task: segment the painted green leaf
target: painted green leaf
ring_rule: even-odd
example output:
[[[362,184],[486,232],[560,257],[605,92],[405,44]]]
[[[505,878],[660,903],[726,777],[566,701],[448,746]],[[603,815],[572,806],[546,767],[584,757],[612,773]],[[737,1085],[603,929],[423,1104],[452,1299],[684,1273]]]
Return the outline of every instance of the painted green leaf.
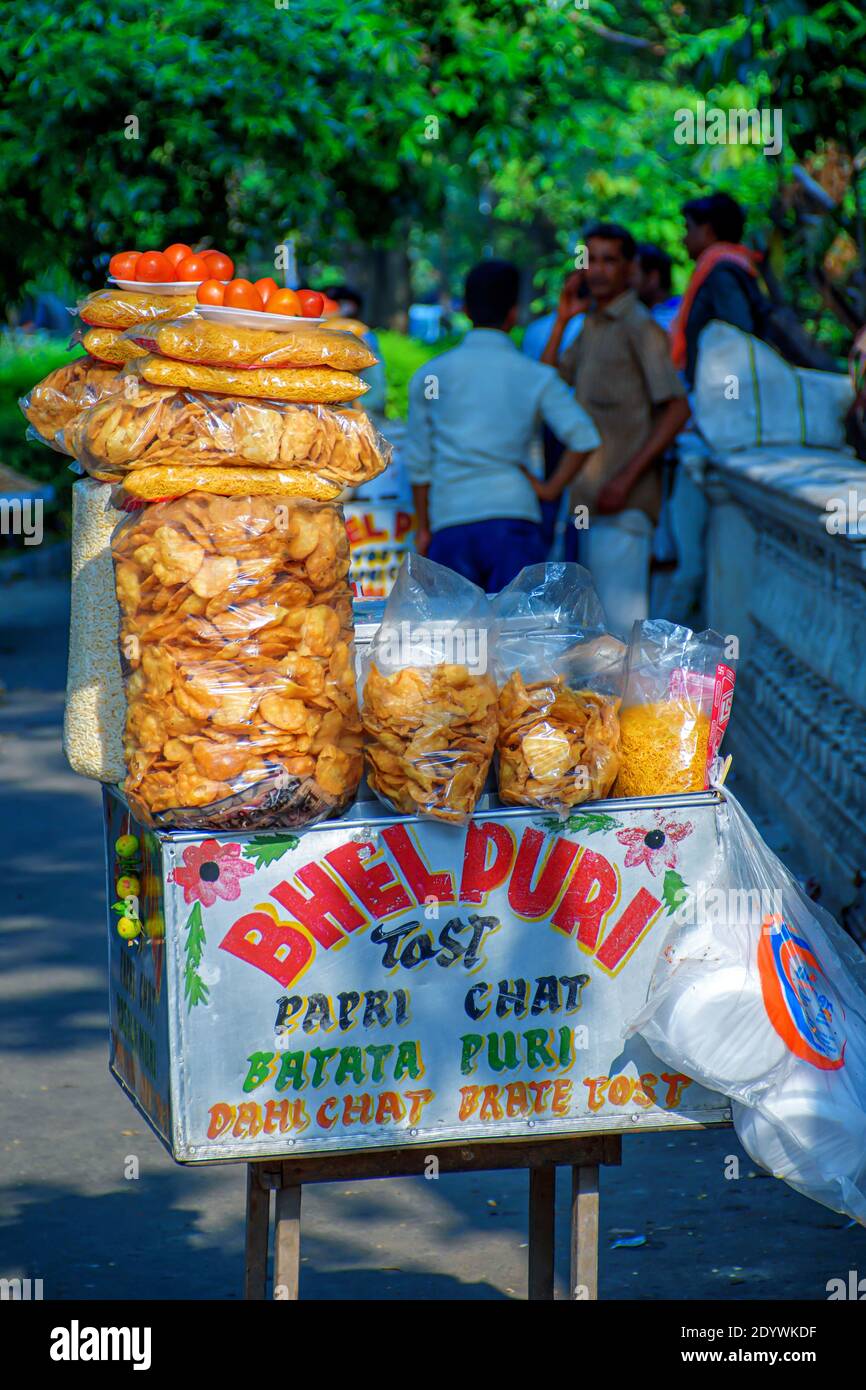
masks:
[[[680,874],[673,870],[668,869],[665,874],[662,894],[667,913],[672,916],[682,904],[687,896],[687,888]]]
[[[260,836],[252,839],[243,849],[242,853],[244,857],[255,861],[255,868],[260,869],[282,858],[287,852],[296,848],[299,843],[298,836],[289,836],[278,838]]]

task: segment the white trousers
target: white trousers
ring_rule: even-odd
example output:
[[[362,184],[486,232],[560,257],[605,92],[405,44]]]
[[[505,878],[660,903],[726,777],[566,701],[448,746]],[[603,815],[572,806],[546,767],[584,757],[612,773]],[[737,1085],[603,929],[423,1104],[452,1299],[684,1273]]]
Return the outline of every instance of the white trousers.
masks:
[[[649,613],[649,576],[654,530],[654,525],[645,513],[636,509],[627,509],[620,513],[591,520],[587,529],[579,532],[579,561],[591,572],[597,593],[606,615],[609,630],[624,640],[629,639],[634,622],[646,619]]]

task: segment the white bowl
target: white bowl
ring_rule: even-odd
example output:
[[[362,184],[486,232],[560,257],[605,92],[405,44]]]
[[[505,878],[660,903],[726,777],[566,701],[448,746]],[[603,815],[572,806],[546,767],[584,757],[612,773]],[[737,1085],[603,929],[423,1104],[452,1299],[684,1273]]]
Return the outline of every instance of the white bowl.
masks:
[[[321,325],[325,320],[321,318],[285,315],[225,306],[198,304],[195,312],[204,319],[221,322],[240,327],[286,332],[298,324],[313,326]]]
[[[124,291],[148,292],[166,296],[179,296],[197,292],[199,285],[204,281],[192,282],[177,281],[173,282],[152,282],[122,280],[110,276],[108,281]],[[227,284],[227,280],[219,283]]]

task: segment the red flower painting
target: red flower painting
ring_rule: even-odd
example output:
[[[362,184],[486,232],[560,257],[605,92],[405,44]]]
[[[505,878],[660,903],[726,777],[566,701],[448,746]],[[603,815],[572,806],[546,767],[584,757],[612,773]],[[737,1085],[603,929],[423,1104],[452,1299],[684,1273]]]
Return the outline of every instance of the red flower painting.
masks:
[[[618,831],[616,837],[619,843],[628,846],[624,861],[625,868],[645,864],[652,874],[656,875],[660,867],[673,870],[677,864],[676,846],[693,831],[692,822],[679,823],[667,820],[663,812],[657,810],[654,814],[656,822],[655,827],[636,827]]]
[[[240,895],[240,880],[255,872],[254,865],[241,858],[241,846],[237,843],[222,845],[214,839],[208,839],[200,844],[187,847],[183,853],[184,867],[176,867],[168,877],[183,888],[185,902],[189,904],[198,901],[205,907],[212,907],[218,898],[228,901],[236,900]]]

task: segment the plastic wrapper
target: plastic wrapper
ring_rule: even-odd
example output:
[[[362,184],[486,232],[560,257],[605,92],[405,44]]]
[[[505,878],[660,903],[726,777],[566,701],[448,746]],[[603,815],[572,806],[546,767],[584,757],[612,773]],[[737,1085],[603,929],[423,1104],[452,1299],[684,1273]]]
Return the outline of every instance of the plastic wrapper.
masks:
[[[730,714],[735,678],[734,664],[726,658],[724,638],[710,630],[695,635],[690,629],[661,620],[651,620],[635,624],[629,646],[626,685],[620,719],[623,758],[613,794],[627,798],[699,791],[709,786],[709,772],[717,755]]]
[[[734,1100],[733,1115],[738,1136],[753,1159],[807,1196],[866,1225],[866,996],[862,983],[863,955],[827,913],[808,899],[790,873],[765,844],[735,798],[725,792],[718,856],[698,890],[684,895],[661,947],[645,1006],[629,1026],[628,1033],[639,1032],[663,1063]]]
[[[81,479],[72,487],[71,584],[70,628],[65,708],[63,726],[63,751],[72,770],[85,777],[108,783],[120,783],[125,775],[123,748],[125,702],[118,647],[119,617],[110,544],[112,534],[123,515],[112,506],[110,489],[90,479]]]
[[[326,366],[355,373],[376,364],[378,359],[366,345],[350,332],[339,332],[314,324],[292,324],[284,332],[237,326],[192,315],[177,321],[155,324],[151,332],[140,328],[128,330],[124,336],[142,350],[151,351],[165,357],[199,365],[237,369]]]
[[[461,824],[467,822],[483,790],[493,754],[496,735],[496,685],[488,666],[490,628],[489,605],[483,592],[456,573],[412,553],[405,560],[364,663],[362,712],[368,783],[380,799],[393,810]]]
[[[94,404],[118,390],[119,371],[87,356],[77,358],[50,373],[19,401],[19,405],[36,438],[59,452],[75,455],[67,441],[63,432]]]
[[[68,439],[75,456],[92,476],[112,482],[135,470],[162,467],[208,469],[233,467],[290,470],[303,470],[339,487],[357,486],[379,475],[391,459],[391,446],[380,436],[362,410],[239,399],[142,386],[129,398],[124,390],[106,410],[98,408],[79,421]]]
[[[125,793],[134,812],[147,825],[165,828],[231,830],[303,826],[344,809],[356,791],[362,770],[361,734],[354,675],[351,595],[346,580],[350,553],[340,508],[274,496],[226,498],[195,493],[139,509],[118,527],[112,545],[121,622],[121,651],[127,697]]]
[[[140,323],[169,318],[176,318],[185,313],[194,311],[197,305],[196,292],[179,295],[159,295],[148,291],[144,285],[141,291],[129,291],[114,287],[108,287],[91,293],[77,304],[76,311],[85,324],[121,330]]]
[[[564,816],[577,804],[607,796],[619,769],[619,724],[617,714],[624,673],[625,646],[605,631],[603,612],[588,572],[577,564],[551,563],[526,567],[491,603],[497,625],[496,670],[499,685],[498,783],[500,799],[507,804],[533,806]]]
[[[337,370],[326,366],[234,369],[202,366],[150,354],[132,361],[126,369],[126,373],[134,373],[150,385],[282,401],[331,404],[352,401],[370,389],[361,378],[350,372]]]
[[[206,467],[189,464],[156,466],[136,469],[123,474],[117,493],[119,500],[124,496],[152,501],[199,491],[222,496],[267,496],[278,492],[282,496],[307,498],[320,501],[329,501],[338,498],[342,490],[340,485],[329,482],[309,470],[244,467]]]
[[[89,355],[93,358],[119,368],[135,358],[146,355],[146,350],[117,329],[92,327],[75,333],[72,341],[80,341]]]

